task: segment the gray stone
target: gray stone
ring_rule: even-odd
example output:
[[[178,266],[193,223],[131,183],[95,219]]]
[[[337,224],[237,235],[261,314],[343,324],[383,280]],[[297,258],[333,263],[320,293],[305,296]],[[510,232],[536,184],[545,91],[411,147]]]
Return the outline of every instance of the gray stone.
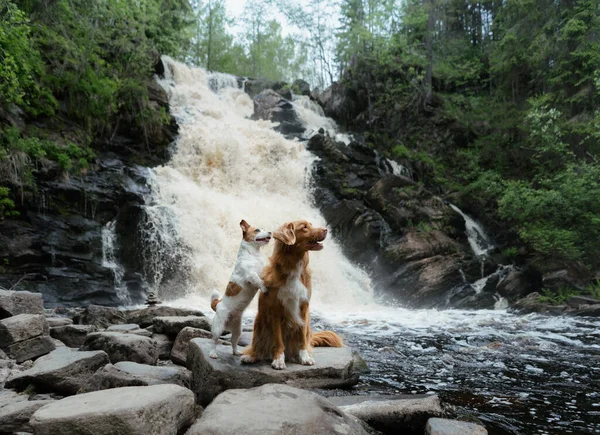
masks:
[[[118,332],[128,332],[135,331],[140,329],[140,326],[137,324],[120,324],[118,325],[111,325],[107,328],[106,329],[107,331]]]
[[[78,348],[82,346],[88,334],[97,331],[97,327],[93,325],[66,325],[62,326],[56,327],[50,329],[50,336],[59,340],[69,347]]]
[[[5,406],[0,407],[0,433],[23,431],[32,430],[29,425],[29,421],[34,412],[40,408],[54,401],[52,400],[37,400],[33,401],[23,400],[22,400],[8,404]]]
[[[485,428],[477,424],[453,420],[438,418],[432,418],[427,421],[426,428],[426,435],[487,435],[488,433]]]
[[[194,338],[211,338],[212,336],[211,332],[201,329],[190,327],[185,327],[178,333],[170,353],[170,357],[173,362],[185,366],[187,363],[187,357],[189,341]]]
[[[115,367],[123,371],[144,379],[148,379],[148,385],[163,384],[170,383],[179,385],[184,387],[189,388],[191,383],[191,371],[183,367],[175,366],[154,366],[129,362],[120,362],[115,364]]]
[[[189,342],[187,365],[192,371],[192,389],[196,393],[197,401],[200,405],[205,406],[216,396],[227,389],[240,388],[249,388],[270,383],[281,383],[301,388],[344,388],[352,386],[358,383],[358,374],[354,372],[352,351],[349,347],[335,348],[320,347],[314,349],[315,365],[311,366],[289,363],[285,370],[274,370],[271,366],[271,361],[258,362],[254,364],[241,364],[239,356],[232,355],[230,346],[217,346],[218,359],[209,358],[212,340],[208,339],[196,338]]]
[[[69,318],[63,317],[46,317],[48,324],[50,328],[64,326],[73,324],[73,320]]]
[[[205,315],[197,310],[171,307],[163,305],[155,306],[137,310],[127,311],[126,314],[128,322],[137,324],[144,328],[153,324],[153,320],[157,317],[176,316],[197,316],[201,317]]]
[[[96,326],[99,328],[105,328],[111,325],[127,323],[127,320],[124,312],[116,308],[96,305],[90,305],[76,318],[77,322],[76,323]]]
[[[123,361],[131,361],[146,364],[155,365],[159,355],[157,343],[150,338],[132,334],[125,334],[117,332],[97,332],[88,335],[82,347],[82,350],[102,350],[107,353],[112,363]]]
[[[44,313],[42,296],[41,293],[33,293],[26,291],[22,291],[0,290],[0,319],[21,314],[42,314]]]
[[[158,333],[162,333],[174,338],[178,335],[181,330],[186,327],[191,327],[210,331],[211,327],[211,322],[207,317],[195,316],[172,316],[168,317],[158,317],[154,319],[154,332]]]
[[[66,398],[43,407],[34,413],[30,421],[36,435],[161,435],[177,435],[193,422],[195,409],[193,393],[188,389],[175,385],[155,385],[157,386],[127,387],[93,392]]]
[[[78,391],[79,394],[109,389],[133,386],[145,386],[149,385],[147,381],[120,369],[111,364],[107,364],[95,372],[82,386]]]
[[[109,362],[108,355],[102,351],[80,352],[67,347],[61,347],[35,361],[32,367],[19,373],[15,373],[6,383],[6,387],[22,390],[31,384],[43,390],[49,390],[68,395],[76,393],[95,371]]]
[[[229,390],[217,397],[204,411],[202,416],[188,431],[185,435],[232,435],[245,434],[252,435],[285,434],[289,435],[334,434],[350,435],[367,433],[358,420],[342,411],[322,396],[285,385],[270,384],[246,390],[236,389]]]
[[[43,315],[35,314],[21,314],[0,320],[0,348],[4,349],[17,342],[23,341],[41,335],[48,334],[49,329],[47,321]]]
[[[152,334],[152,338],[157,344],[159,352],[159,359],[164,360],[168,360],[171,356],[171,352],[174,342],[171,338],[164,334]]]
[[[56,349],[56,346],[53,339],[47,335],[42,335],[33,338],[15,343],[7,348],[5,350],[10,357],[20,364],[27,360],[34,359],[49,353]]]
[[[596,305],[600,304],[600,300],[591,297],[581,296],[571,296],[567,302],[569,306],[574,308],[578,308],[582,305]]]
[[[363,400],[352,404],[340,406],[343,411],[356,417],[363,421],[375,429],[385,433],[422,432],[428,419],[434,417],[443,415],[443,411],[438,397],[433,395],[416,398],[401,398],[394,400],[386,400],[382,398],[372,400],[367,396],[362,398]]]

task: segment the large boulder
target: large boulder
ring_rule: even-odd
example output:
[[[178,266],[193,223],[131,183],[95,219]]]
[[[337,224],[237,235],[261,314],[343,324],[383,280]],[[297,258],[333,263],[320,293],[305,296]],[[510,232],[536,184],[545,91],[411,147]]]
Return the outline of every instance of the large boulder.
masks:
[[[170,357],[173,362],[185,366],[187,363],[188,346],[191,339],[196,338],[212,338],[212,332],[201,329],[189,327],[185,327],[180,331],[175,340],[170,353]]]
[[[173,366],[162,366],[158,367],[130,362],[120,362],[114,365],[109,364],[98,370],[81,389],[80,393],[130,386],[143,386],[165,384],[174,384],[189,388],[191,381],[191,372],[183,367]]]
[[[177,435],[193,422],[195,412],[194,397],[190,390],[176,385],[157,385],[144,387],[127,387],[93,392],[66,398],[48,405],[35,412],[30,421],[36,435],[113,435],[117,434],[138,435]]]
[[[49,330],[48,324],[44,316],[39,314],[21,314],[0,320],[0,348],[6,348],[14,343],[22,341],[41,335],[48,334]]]
[[[34,412],[46,405],[53,402],[53,400],[19,400],[0,407],[0,433],[8,433],[30,431],[29,421]]]
[[[443,411],[438,397],[433,395],[419,397],[409,396],[388,397],[384,396],[371,397],[367,396],[358,396],[329,398],[332,402],[345,412],[354,416],[365,422],[371,427],[384,433],[422,433],[428,419],[443,415]]]
[[[93,325],[99,328],[105,328],[113,324],[120,324],[127,323],[127,319],[124,312],[116,308],[97,305],[90,305],[76,318],[76,323],[88,325]]]
[[[183,308],[172,307],[164,305],[158,305],[136,310],[126,311],[125,314],[127,318],[127,322],[137,324],[144,328],[153,325],[154,318],[159,317],[188,316],[196,316],[201,317],[205,315],[202,312],[198,310]]]
[[[42,335],[15,343],[7,347],[4,351],[19,364],[31,359],[34,359],[47,354],[56,349],[56,344],[50,336],[46,335]]]
[[[206,330],[211,330],[211,322],[207,317],[201,316],[169,316],[167,317],[158,317],[153,320],[154,332],[161,334],[165,334],[173,338],[175,338],[184,327],[191,327]]]
[[[50,336],[63,342],[67,346],[75,348],[81,347],[85,341],[88,334],[96,332],[98,328],[93,325],[66,325],[55,327],[50,329]]]
[[[150,338],[134,334],[125,334],[117,332],[96,332],[88,335],[82,347],[82,350],[102,350],[106,352],[113,364],[122,361],[131,361],[143,364],[156,365],[159,355],[157,343]]]
[[[14,388],[20,391],[24,389],[29,385],[34,385],[36,388],[68,395],[75,394],[95,371],[109,362],[108,355],[102,351],[81,352],[65,347],[60,347],[49,354],[38,359],[31,368],[21,372],[13,374],[6,383],[6,388]]]
[[[167,360],[171,358],[171,352],[173,347],[174,341],[170,337],[165,334],[152,334],[152,338],[157,344],[159,355],[159,360]]]
[[[287,137],[300,136],[306,129],[303,125],[295,110],[293,105],[276,92],[270,89],[263,91],[253,99],[254,105],[254,110],[253,119],[261,119],[279,123],[274,129]]]
[[[40,293],[32,293],[28,291],[18,291],[4,290],[0,289],[0,319],[1,319],[22,314],[43,314],[44,312],[42,296]]]
[[[473,423],[439,418],[432,418],[427,421],[426,428],[426,435],[487,435],[487,430],[481,426]]]
[[[185,435],[195,435],[210,434],[214,435],[241,434],[256,435],[279,434],[315,435],[326,434],[352,435],[368,434],[358,420],[342,411],[322,396],[286,385],[269,384],[247,390],[237,389],[229,390],[217,397],[205,410],[202,416],[188,431]]]
[[[215,396],[228,389],[243,388],[249,388],[270,383],[280,383],[302,388],[346,388],[355,385],[358,381],[359,375],[354,371],[352,350],[348,347],[338,348],[314,348],[315,365],[311,366],[289,363],[285,370],[274,370],[271,366],[271,360],[242,366],[239,356],[232,355],[230,346],[217,346],[218,359],[209,358],[212,343],[211,339],[196,338],[189,341],[187,365],[192,372],[192,388],[196,395],[198,404],[205,406],[212,401]]]

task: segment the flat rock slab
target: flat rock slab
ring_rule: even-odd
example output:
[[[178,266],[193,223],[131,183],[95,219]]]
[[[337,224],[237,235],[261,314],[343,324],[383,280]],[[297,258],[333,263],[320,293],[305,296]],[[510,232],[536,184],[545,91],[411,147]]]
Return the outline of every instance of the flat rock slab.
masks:
[[[195,405],[193,393],[188,389],[175,385],[155,385],[157,386],[128,387],[92,392],[62,399],[39,409],[32,416],[30,423],[36,435],[120,435],[175,435],[181,432],[193,422]]]
[[[433,395],[416,398],[408,398],[392,400],[386,400],[380,397],[372,401],[367,395],[363,400],[352,404],[340,406],[343,411],[358,418],[377,430],[386,433],[422,433],[428,419],[442,415],[443,411],[438,397]]]
[[[191,327],[210,331],[211,327],[211,322],[207,317],[195,316],[172,316],[170,317],[156,317],[153,322],[154,332],[168,335],[174,339],[184,327]]]
[[[161,384],[176,384],[184,387],[189,388],[191,383],[191,371],[183,367],[175,366],[155,366],[140,364],[132,362],[120,362],[115,364],[115,367],[123,371],[140,378],[148,380],[148,385]]]
[[[21,431],[27,431],[31,430],[29,423],[31,416],[40,408],[48,404],[53,402],[53,400],[35,400],[31,401],[25,400],[20,400],[0,407],[0,433],[9,433]]]
[[[23,341],[17,342],[5,349],[6,353],[19,364],[31,359],[34,359],[40,357],[49,353],[56,349],[56,345],[53,339],[48,335],[44,335],[36,337]]]
[[[82,350],[102,350],[106,352],[113,364],[122,361],[131,361],[145,364],[156,365],[159,353],[157,343],[150,338],[134,334],[125,334],[118,332],[97,332],[88,335],[82,347]]]
[[[186,435],[230,435],[246,434],[251,435],[286,434],[309,435],[325,434],[362,435],[367,433],[359,421],[342,411],[323,397],[311,392],[284,385],[267,384],[260,387],[245,390],[235,389],[229,390],[217,397],[205,410],[202,416],[188,431]]]
[[[65,347],[61,347],[35,361],[34,365],[29,369],[13,375],[6,383],[6,388],[14,388],[21,391],[31,384],[38,388],[68,395],[75,394],[96,370],[109,363],[108,355],[102,351],[81,352]]]
[[[128,332],[133,331],[140,330],[140,326],[137,324],[128,323],[130,324],[127,324],[111,325],[105,329],[108,331],[119,332]]]
[[[209,403],[219,394],[225,390],[239,388],[250,388],[270,383],[285,384],[301,388],[348,388],[358,383],[359,375],[353,370],[353,358],[350,347],[336,348],[314,348],[315,366],[306,366],[289,362],[285,370],[276,370],[271,367],[271,361],[258,362],[254,364],[241,364],[239,356],[232,355],[230,346],[217,345],[218,359],[213,359],[208,356],[213,342],[209,339],[197,338],[189,342],[187,366],[192,370],[192,389],[196,393],[197,401],[200,405],[205,406]]]
[[[93,325],[65,325],[63,326],[54,327],[50,329],[50,336],[63,342],[67,347],[78,348],[82,346],[88,334],[95,332],[99,329]]]
[[[41,293],[33,293],[26,291],[20,291],[0,290],[0,318],[5,318],[22,314],[44,314],[43,302]]]
[[[73,324],[73,320],[69,318],[63,317],[46,317],[46,319],[50,328],[64,326]]]
[[[202,329],[190,327],[185,327],[178,333],[170,353],[170,357],[172,362],[185,366],[187,363],[187,356],[189,343],[192,338],[212,338],[212,332]]]
[[[125,313],[129,322],[137,324],[144,328],[152,325],[154,318],[158,317],[185,316],[193,316],[202,317],[205,315],[200,311],[191,309],[171,307],[162,305],[141,309],[128,311]]]
[[[427,421],[426,430],[426,435],[487,435],[488,433],[485,428],[477,424],[453,420],[438,418],[432,418]]]
[[[40,314],[21,314],[0,320],[0,348],[4,349],[13,344],[22,341],[41,335],[48,334],[49,330],[49,327],[45,317]]]
[[[113,324],[121,324],[128,323],[124,312],[116,308],[96,305],[89,305],[76,319],[76,323],[96,326],[99,328],[105,328]]]

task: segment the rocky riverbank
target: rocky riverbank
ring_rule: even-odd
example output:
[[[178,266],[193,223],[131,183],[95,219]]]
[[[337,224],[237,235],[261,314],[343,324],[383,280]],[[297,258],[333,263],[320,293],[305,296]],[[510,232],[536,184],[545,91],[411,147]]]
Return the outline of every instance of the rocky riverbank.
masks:
[[[315,348],[316,366],[306,366],[290,363],[286,371],[274,371],[267,362],[243,367],[238,358],[231,355],[229,343],[224,339],[218,349],[219,359],[209,358],[210,320],[198,311],[160,306],[127,311],[101,306],[64,310],[64,317],[43,308],[41,295],[27,292],[2,291],[0,295],[0,397],[0,433],[66,434],[197,434],[209,432],[219,434],[249,433],[358,434],[374,433],[487,434],[482,426],[440,418],[452,415],[436,396],[398,397],[339,396],[336,391],[348,390],[358,382],[357,355],[348,348]],[[329,399],[312,391],[328,391]],[[250,338],[247,333],[241,344],[246,344]]]

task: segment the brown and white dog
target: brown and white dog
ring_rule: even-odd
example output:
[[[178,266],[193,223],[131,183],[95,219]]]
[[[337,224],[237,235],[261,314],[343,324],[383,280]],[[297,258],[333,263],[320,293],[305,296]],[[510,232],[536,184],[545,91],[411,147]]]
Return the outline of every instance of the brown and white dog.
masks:
[[[284,369],[286,358],[298,361],[304,365],[313,365],[312,346],[320,346],[343,347],[342,339],[335,332],[327,331],[311,334],[309,304],[311,296],[311,273],[309,267],[309,251],[318,251],[323,248],[322,241],[327,237],[327,229],[313,227],[311,223],[303,220],[284,224],[272,234],[275,241],[274,251],[262,275],[267,292],[260,294],[258,311],[254,324],[254,332],[251,345],[246,348],[241,359],[242,363],[252,363],[258,360],[272,359],[272,367],[279,370]]]
[[[211,293],[211,308],[216,312],[211,326],[213,345],[210,354],[210,358],[217,358],[216,346],[219,338],[225,329],[232,332],[231,342],[233,355],[240,355],[236,347],[242,332],[242,314],[254,297],[259,288],[263,293],[267,291],[260,276],[263,270],[265,262],[260,252],[260,248],[268,244],[271,238],[271,233],[251,226],[243,219],[240,223],[243,235],[235,265],[223,298],[216,289]]]

